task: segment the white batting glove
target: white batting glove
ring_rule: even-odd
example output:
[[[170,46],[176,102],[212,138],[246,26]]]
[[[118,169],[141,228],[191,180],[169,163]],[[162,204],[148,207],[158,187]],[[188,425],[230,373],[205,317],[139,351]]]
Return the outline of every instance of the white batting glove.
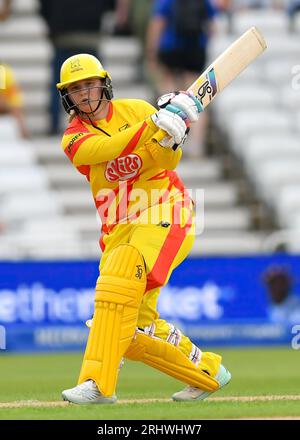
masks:
[[[169,137],[165,137],[160,143],[163,147],[172,148],[175,146],[175,148],[179,145],[183,143],[189,130],[190,123],[187,115],[178,108],[170,105],[168,109],[161,109],[156,113],[151,116],[152,120],[158,127],[162,129],[168,133]]]
[[[158,99],[157,103],[160,108],[164,108],[168,109],[168,105],[172,105],[182,110],[187,116],[191,122],[196,122],[199,118],[199,113],[203,111],[203,108],[199,100],[194,96],[192,92],[185,92],[182,91],[178,92],[174,92],[163,95]]]

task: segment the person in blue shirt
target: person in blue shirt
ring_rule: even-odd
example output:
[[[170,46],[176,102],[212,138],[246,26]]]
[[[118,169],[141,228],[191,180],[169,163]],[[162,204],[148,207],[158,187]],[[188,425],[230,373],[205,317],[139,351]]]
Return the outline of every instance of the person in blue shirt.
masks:
[[[268,308],[268,316],[270,320],[275,323],[290,324],[300,324],[300,296],[295,294],[293,291],[293,281],[289,272],[285,267],[274,266],[267,269],[264,275],[264,279],[268,292],[270,302]]]
[[[209,38],[213,31],[213,19],[217,12],[209,0],[154,0],[152,12],[147,33],[146,52],[147,66],[154,76],[158,95],[176,90],[186,90],[207,66],[207,46]],[[199,123],[192,128],[189,141],[185,147],[186,156],[194,159],[202,156],[205,152],[205,144],[207,120],[207,111],[201,115]]]

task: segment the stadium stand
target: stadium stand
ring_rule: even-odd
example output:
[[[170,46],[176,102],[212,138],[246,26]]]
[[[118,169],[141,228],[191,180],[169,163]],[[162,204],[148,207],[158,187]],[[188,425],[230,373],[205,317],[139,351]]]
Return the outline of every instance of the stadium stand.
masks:
[[[232,19],[232,35],[226,37],[226,42],[216,37],[211,47],[211,57],[214,58],[222,45],[228,43],[227,37],[233,39],[251,25],[255,24],[261,29],[268,43],[268,49],[262,57],[236,81],[235,85],[224,92],[215,103],[213,110],[219,124],[223,121],[221,129],[228,138],[228,146],[249,178],[254,192],[271,210],[275,218],[276,227],[284,229],[282,233],[275,232],[263,242],[263,251],[273,250],[282,245],[289,251],[299,251],[299,224],[296,220],[300,213],[297,193],[299,189],[300,179],[299,121],[298,114],[300,95],[297,75],[299,71],[298,46],[300,15],[296,16],[292,33],[286,12],[275,10],[255,10],[235,13]]]

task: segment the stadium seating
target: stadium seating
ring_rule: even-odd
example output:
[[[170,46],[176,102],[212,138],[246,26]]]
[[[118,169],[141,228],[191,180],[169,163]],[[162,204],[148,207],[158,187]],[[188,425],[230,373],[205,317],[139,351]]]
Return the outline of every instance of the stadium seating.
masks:
[[[39,1],[37,0],[26,0],[26,2],[23,1],[25,0],[14,0],[12,3],[12,9],[14,13],[23,15],[30,14],[30,15],[36,12],[37,12],[39,5]]]
[[[29,45],[27,40],[18,41],[18,44],[12,40],[6,41],[2,39],[0,41],[0,49],[1,59],[5,59],[7,63],[8,63],[15,67],[16,71],[18,65],[30,64],[32,65],[44,63],[48,63],[52,52],[52,48],[47,40],[39,39],[33,39]],[[22,83],[21,77],[20,82]]]
[[[258,27],[262,32],[265,35],[269,37],[274,34],[277,35],[279,33],[284,35],[287,32],[289,24],[287,15],[280,10],[275,10],[269,8],[267,9],[247,9],[239,11],[235,11],[232,18],[232,28],[235,33],[239,35],[249,28],[254,25]]]
[[[48,187],[48,179],[43,170],[34,166],[25,166],[27,167],[20,166],[16,166],[1,170],[0,179],[0,194],[10,193],[18,191],[30,190],[34,190],[36,188],[42,189]]]
[[[12,142],[8,142],[5,147],[1,148],[0,163],[0,167],[13,167],[17,162],[19,166],[33,165],[35,160],[34,153],[30,150],[22,148],[12,148],[11,146]],[[8,146],[9,144],[9,148],[7,148]]]
[[[1,141],[0,146],[5,144],[8,141],[10,141],[18,139],[18,128],[15,120],[11,117],[2,115],[0,119],[0,123]]]
[[[17,221],[20,223],[26,219],[35,219],[42,218],[43,220],[62,213],[62,208],[57,200],[57,196],[49,191],[37,191],[30,191],[19,194],[14,193],[1,198],[0,217],[2,222],[13,221]]]
[[[214,113],[219,125],[228,138],[229,146],[234,154],[241,162],[253,186],[255,192],[274,213],[278,223],[284,230],[292,227],[292,233],[275,236],[274,243],[280,236],[280,241],[284,239],[288,249],[295,251],[300,240],[292,242],[299,224],[296,220],[300,212],[299,200],[300,168],[299,130],[300,124],[300,89],[298,48],[299,44],[300,14],[295,20],[293,33],[284,10],[264,10],[242,11],[234,14],[232,21],[233,38],[252,25],[257,26],[264,34],[269,48],[236,82],[234,87],[228,88],[212,107]],[[223,44],[217,35],[211,45],[214,51]]]
[[[293,229],[300,228],[299,217],[300,219],[300,200],[299,195],[300,187],[300,183],[294,183],[283,186],[278,192],[277,203],[277,213],[279,217],[281,225],[286,228],[291,228]]]
[[[47,33],[47,29],[43,20],[39,15],[25,15],[25,16],[13,14],[10,19],[1,23],[0,32],[0,38],[3,42],[6,39],[20,39],[24,38],[24,34],[30,34],[30,37],[35,38],[33,37],[39,38]]]
[[[269,159],[278,158],[284,159],[286,157],[291,157],[299,158],[300,152],[298,138],[290,132],[281,132],[279,136],[269,132],[262,135],[252,135],[245,143],[244,158],[249,164],[249,166],[253,165],[254,167],[262,161]]]

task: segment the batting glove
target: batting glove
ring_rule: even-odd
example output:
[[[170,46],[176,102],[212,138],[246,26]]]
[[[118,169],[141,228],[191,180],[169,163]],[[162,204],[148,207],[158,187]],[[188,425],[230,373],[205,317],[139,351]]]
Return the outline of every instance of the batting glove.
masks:
[[[169,136],[165,137],[159,142],[161,146],[176,149],[178,145],[182,145],[189,131],[190,121],[186,114],[180,109],[176,107],[169,104],[167,109],[161,109],[156,113],[151,116],[153,122],[160,128],[167,132]]]
[[[168,105],[172,105],[182,110],[187,116],[191,122],[196,122],[199,118],[199,113],[203,111],[203,108],[199,100],[194,96],[192,92],[187,92],[181,91],[179,92],[173,92],[162,96],[158,99],[157,103],[160,108],[168,109]]]

